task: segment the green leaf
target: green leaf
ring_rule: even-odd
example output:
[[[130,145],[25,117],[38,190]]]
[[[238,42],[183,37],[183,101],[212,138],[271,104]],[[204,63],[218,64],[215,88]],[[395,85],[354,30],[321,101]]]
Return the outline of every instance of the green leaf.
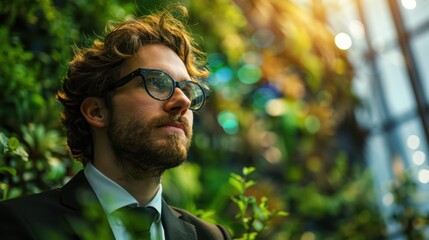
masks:
[[[29,157],[28,153],[21,147],[18,148],[13,152],[22,158],[22,160],[27,161],[28,161],[28,157]]]
[[[4,146],[5,147],[9,146],[8,145],[8,140],[6,136],[1,132],[0,133],[0,144]]]
[[[229,184],[240,194],[242,194],[244,191],[243,186],[240,182],[233,178],[230,178],[229,180]]]
[[[245,184],[245,189],[246,189],[256,184],[255,181],[251,180],[249,182],[248,180]]]
[[[240,212],[245,212],[247,208],[246,204],[244,202],[240,201],[236,202],[237,205],[240,210]]]
[[[260,221],[256,219],[254,220],[252,225],[254,229],[258,232],[262,231],[263,227],[264,229],[264,224]]]
[[[267,209],[268,205],[268,201],[267,197],[263,196],[262,198],[261,196],[259,207],[263,209]]]
[[[255,204],[257,202],[255,197],[254,196],[250,196],[249,198],[248,196],[248,202],[251,204]]]
[[[20,144],[18,139],[14,137],[12,137],[8,139],[8,145],[9,149],[13,151],[17,149],[19,147],[19,143]]]
[[[8,172],[12,175],[16,175],[17,172],[16,169],[15,169],[11,167],[5,166],[1,166],[0,169],[0,173],[7,172]]]
[[[9,187],[8,185],[4,183],[0,183],[0,191],[1,189],[3,193],[0,200],[5,200],[7,198]]]
[[[249,175],[253,172],[255,171],[255,167],[244,167],[242,171],[244,176],[248,176]]]
[[[279,211],[275,213],[275,215],[280,216],[287,216],[290,214],[287,212],[283,211]]]
[[[232,179],[236,179],[235,180],[240,182],[244,182],[244,178],[237,174],[233,173],[230,174],[230,175]]]

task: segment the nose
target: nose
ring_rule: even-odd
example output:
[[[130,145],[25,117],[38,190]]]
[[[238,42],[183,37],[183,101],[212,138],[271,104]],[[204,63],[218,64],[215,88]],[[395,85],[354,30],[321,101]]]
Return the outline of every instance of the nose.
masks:
[[[174,114],[180,113],[180,115],[184,115],[188,110],[191,105],[191,101],[190,100],[179,87],[176,87],[170,99],[166,101],[165,107],[166,111],[176,113]]]

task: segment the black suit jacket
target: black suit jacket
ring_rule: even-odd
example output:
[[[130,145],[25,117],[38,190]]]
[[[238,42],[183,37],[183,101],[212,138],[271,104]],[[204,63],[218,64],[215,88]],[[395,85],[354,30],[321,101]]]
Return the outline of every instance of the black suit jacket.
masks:
[[[0,202],[0,239],[4,240],[21,239],[53,239],[57,240],[66,239],[96,239],[101,240],[114,239],[113,233],[110,227],[106,216],[96,196],[82,171],[81,171],[67,183],[64,187],[36,194]],[[170,207],[163,201],[161,218],[167,240],[206,240],[231,239],[231,237],[224,227],[206,222],[181,209]]]

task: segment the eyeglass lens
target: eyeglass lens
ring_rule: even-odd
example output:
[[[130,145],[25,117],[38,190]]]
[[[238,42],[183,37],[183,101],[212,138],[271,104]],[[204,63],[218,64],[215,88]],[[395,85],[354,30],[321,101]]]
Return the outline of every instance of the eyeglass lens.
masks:
[[[145,80],[146,88],[149,94],[153,97],[160,100],[165,100],[169,98],[173,94],[175,86],[175,81],[167,74],[161,71],[151,70],[144,76]],[[204,94],[202,89],[197,83],[190,81],[184,81],[177,84],[182,91],[188,98],[191,102],[191,109],[196,109],[200,108],[204,100]]]

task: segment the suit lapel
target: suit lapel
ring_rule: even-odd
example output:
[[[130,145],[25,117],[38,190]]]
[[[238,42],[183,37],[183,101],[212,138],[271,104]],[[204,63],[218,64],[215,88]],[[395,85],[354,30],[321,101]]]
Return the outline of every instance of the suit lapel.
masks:
[[[162,221],[165,233],[166,240],[197,240],[197,235],[195,227],[191,224],[184,221],[180,219],[181,214],[171,208],[163,200],[162,205]]]
[[[114,239],[114,236],[109,224],[107,218],[97,197],[88,182],[82,170],[62,188],[62,204],[69,208],[71,210],[64,214],[65,217],[80,240],[81,239]]]
[[[114,239],[114,236],[109,224],[107,218],[97,197],[88,182],[82,170],[62,188],[62,204],[71,210],[64,214],[65,217],[71,226],[76,236],[80,239]],[[191,224],[180,219],[181,214],[170,207],[163,200],[162,205],[162,221],[165,234],[166,240],[197,240],[197,235],[195,227]]]

